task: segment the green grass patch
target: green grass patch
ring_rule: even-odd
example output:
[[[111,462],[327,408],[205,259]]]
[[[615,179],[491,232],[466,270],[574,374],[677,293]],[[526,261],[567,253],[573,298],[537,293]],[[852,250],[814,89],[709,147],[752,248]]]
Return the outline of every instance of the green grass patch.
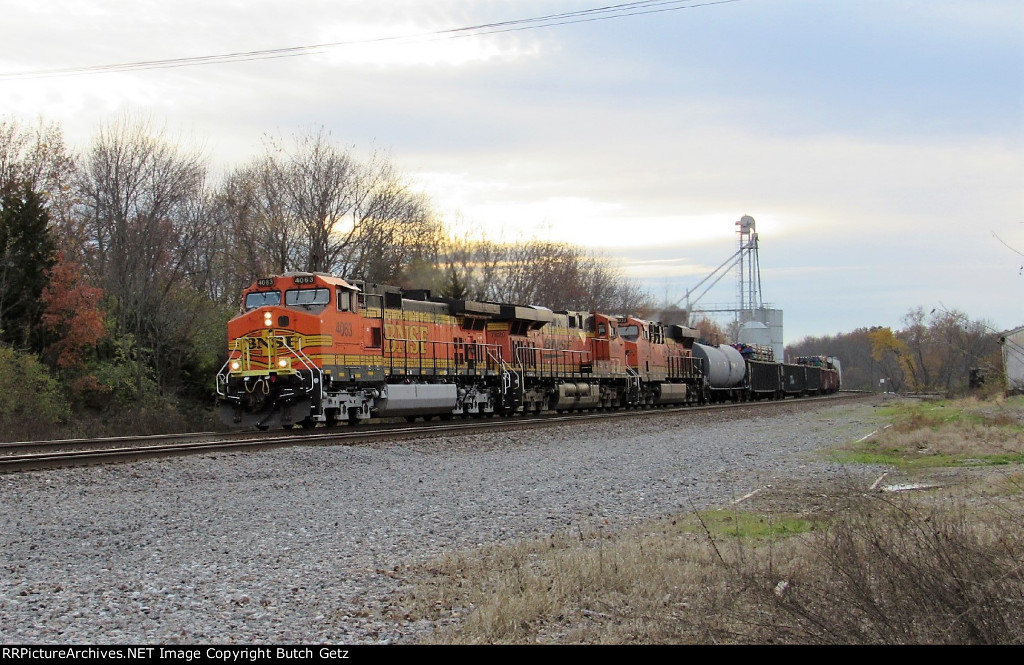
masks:
[[[1024,454],[1014,453],[989,454],[983,455],[976,454],[958,455],[918,453],[895,449],[881,451],[855,450],[837,450],[831,457],[838,462],[893,466],[900,469],[907,470],[931,468],[997,466],[1015,464],[1024,464]]]
[[[1024,464],[1024,454],[1000,454],[996,455],[983,455],[965,459],[961,459],[957,461],[957,466],[994,466],[1016,464]]]
[[[950,467],[1001,466],[1024,463],[1024,398],[985,401],[968,399],[902,403],[879,409],[880,414],[890,421],[891,426],[877,432],[875,436],[848,445],[832,454],[836,461],[891,466],[904,470]]]
[[[724,536],[743,539],[766,539],[786,537],[804,533],[814,530],[815,525],[812,521],[791,515],[776,514],[766,515],[740,511],[726,510],[717,510],[698,513],[699,520],[703,527],[713,536]]]

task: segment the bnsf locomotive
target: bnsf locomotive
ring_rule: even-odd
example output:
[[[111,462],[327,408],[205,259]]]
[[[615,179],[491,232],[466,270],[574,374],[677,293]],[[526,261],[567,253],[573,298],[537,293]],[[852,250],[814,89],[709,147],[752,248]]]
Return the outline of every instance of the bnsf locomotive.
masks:
[[[539,307],[431,297],[429,292],[344,280],[324,273],[289,273],[257,280],[243,294],[243,311],[228,323],[228,359],[215,379],[224,422],[257,428],[332,425],[344,420],[354,424],[372,417],[443,417],[681,404],[765,396],[751,390],[748,363],[736,348],[696,345],[697,331],[685,327],[596,312],[558,311]],[[780,385],[771,397],[785,397],[780,369]],[[809,389],[805,383],[800,392],[828,392],[821,386]]]

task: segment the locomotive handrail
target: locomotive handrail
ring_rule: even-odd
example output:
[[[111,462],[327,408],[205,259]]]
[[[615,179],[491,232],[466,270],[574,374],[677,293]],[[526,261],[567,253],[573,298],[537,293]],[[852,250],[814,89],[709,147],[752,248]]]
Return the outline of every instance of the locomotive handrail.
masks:
[[[395,348],[395,342],[406,344],[412,343],[418,345],[422,343],[429,343],[425,340],[417,340],[409,338],[393,337],[389,337],[385,332],[383,336],[385,341],[392,343],[386,347],[386,354],[389,364],[389,369],[394,370],[396,358],[400,357],[403,361],[402,365],[402,369],[406,370],[410,369],[411,354],[416,356],[416,361],[417,369],[423,372],[423,354],[419,352],[412,354],[408,353],[408,346],[405,347],[405,353],[398,355]],[[438,340],[430,340],[432,355],[431,353],[432,368],[436,374],[438,356],[436,349],[436,344],[446,345],[451,343]],[[382,330],[386,330],[386,326],[382,326]]]
[[[219,397],[225,397],[227,393],[226,391],[226,387],[230,378],[230,372],[225,372],[232,360],[231,354],[240,350],[238,348],[241,341],[241,338],[234,340],[233,348],[229,351],[228,358],[217,373],[216,376],[215,389]],[[223,391],[221,387],[222,382],[225,387]]]
[[[700,371],[692,356],[680,355],[671,355],[666,358],[668,365],[668,370],[670,378],[687,379],[695,379],[700,378]]]
[[[523,345],[525,346],[517,346],[513,347],[513,362],[519,366],[524,375],[525,375],[527,368],[527,363],[523,351],[535,351],[540,350],[536,347],[530,347]],[[534,361],[530,363],[531,369],[536,370],[536,362]]]
[[[507,394],[512,386],[512,380],[511,375],[515,375],[517,386],[521,388],[523,385],[523,375],[515,372],[513,366],[507,364],[501,354],[499,345],[484,345],[486,357],[493,359],[501,370],[502,388],[503,394]]]
[[[530,368],[534,371],[539,371],[541,376],[545,376],[545,369],[551,377],[566,369],[572,374],[583,373],[581,369],[585,356],[590,356],[590,351],[570,349],[555,349],[526,345],[515,347],[515,359],[525,373],[527,365],[523,351],[537,352],[540,361],[529,362]],[[571,356],[575,354],[580,356],[578,365],[574,366],[571,362],[571,358],[567,361],[562,358],[563,354]],[[553,353],[558,356],[552,361],[545,361],[544,353]],[[587,360],[592,361],[593,359],[588,357]]]
[[[575,366],[575,373],[583,374],[582,368],[585,363],[584,360],[584,356],[589,356],[585,359],[592,361],[592,358],[589,358],[590,352],[586,350],[564,349],[559,351],[558,353],[570,355],[568,356],[576,355],[580,356],[578,362]],[[571,357],[570,362],[571,364]]]
[[[483,359],[485,362],[485,371],[489,371],[506,372],[509,365],[505,362],[501,352],[501,344],[480,344],[478,343],[474,345],[483,348]],[[492,361],[497,370],[490,370]]]
[[[462,366],[469,367],[469,360],[463,359],[460,363],[456,348],[459,344],[473,348],[474,362],[481,361],[485,363],[484,371],[508,371],[507,367],[500,355],[500,345],[475,342],[459,342],[443,340],[421,340],[403,337],[394,337],[387,334],[386,324],[383,328],[383,339],[393,343],[384,347],[383,355],[392,371],[397,367],[407,370],[414,368],[422,372],[427,365],[436,374],[442,361],[445,367],[457,373]],[[431,353],[428,358],[423,352],[409,353],[407,345],[403,354],[394,344],[430,344]],[[438,345],[445,350],[443,355],[437,352]],[[496,370],[491,369],[490,362],[497,366]]]
[[[641,378],[639,372],[629,365],[627,363],[624,367],[628,378],[628,383],[635,385],[637,391],[641,390],[640,389]]]
[[[424,371],[425,360],[429,361],[430,368],[436,375],[438,368],[439,361],[445,361],[446,367],[453,364],[456,372],[459,364],[453,353],[455,343],[442,340],[420,340],[398,337],[389,337],[385,335],[384,339],[392,344],[385,348],[384,355],[388,363],[388,368],[393,372],[398,366],[405,371],[415,368],[421,372]],[[404,353],[397,352],[395,342],[406,344],[429,344],[431,348],[430,358],[424,358],[425,354],[419,351],[410,355],[407,345]],[[438,344],[446,350],[443,357],[437,352]]]
[[[304,368],[310,371],[310,393],[318,386],[320,398],[323,396],[323,381],[316,381],[318,369],[310,358],[303,351],[294,349],[289,345],[286,336],[275,335],[275,339],[279,341],[280,346],[289,351],[303,364]]]

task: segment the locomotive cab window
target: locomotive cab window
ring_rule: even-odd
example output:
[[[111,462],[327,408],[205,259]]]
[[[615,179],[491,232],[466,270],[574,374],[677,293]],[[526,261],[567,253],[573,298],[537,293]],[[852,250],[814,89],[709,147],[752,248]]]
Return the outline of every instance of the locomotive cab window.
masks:
[[[339,288],[337,292],[337,309],[340,311],[352,311],[352,303],[351,292]]]
[[[639,326],[634,325],[619,326],[619,334],[628,341],[634,342],[639,338]]]
[[[313,288],[309,289],[299,289],[289,290],[285,292],[285,304],[289,307],[300,307],[312,311],[320,312],[330,301],[330,291],[326,288]]]
[[[280,304],[281,299],[281,295],[280,291],[269,291],[265,292],[253,292],[246,295],[245,302],[245,310],[250,310],[266,306],[276,306]]]

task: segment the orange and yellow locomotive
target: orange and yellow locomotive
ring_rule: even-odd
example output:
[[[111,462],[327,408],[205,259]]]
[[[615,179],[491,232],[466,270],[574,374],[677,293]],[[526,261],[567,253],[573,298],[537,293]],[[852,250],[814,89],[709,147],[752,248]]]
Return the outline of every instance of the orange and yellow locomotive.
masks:
[[[216,378],[223,420],[229,424],[259,427],[353,423],[372,417],[404,416],[408,419],[478,415],[687,403],[703,399],[702,377],[694,362],[692,349],[697,332],[685,327],[592,312],[554,311],[542,307],[438,298],[424,290],[404,291],[396,287],[350,281],[322,273],[290,273],[259,279],[243,293],[243,311],[228,323],[228,359]]]

